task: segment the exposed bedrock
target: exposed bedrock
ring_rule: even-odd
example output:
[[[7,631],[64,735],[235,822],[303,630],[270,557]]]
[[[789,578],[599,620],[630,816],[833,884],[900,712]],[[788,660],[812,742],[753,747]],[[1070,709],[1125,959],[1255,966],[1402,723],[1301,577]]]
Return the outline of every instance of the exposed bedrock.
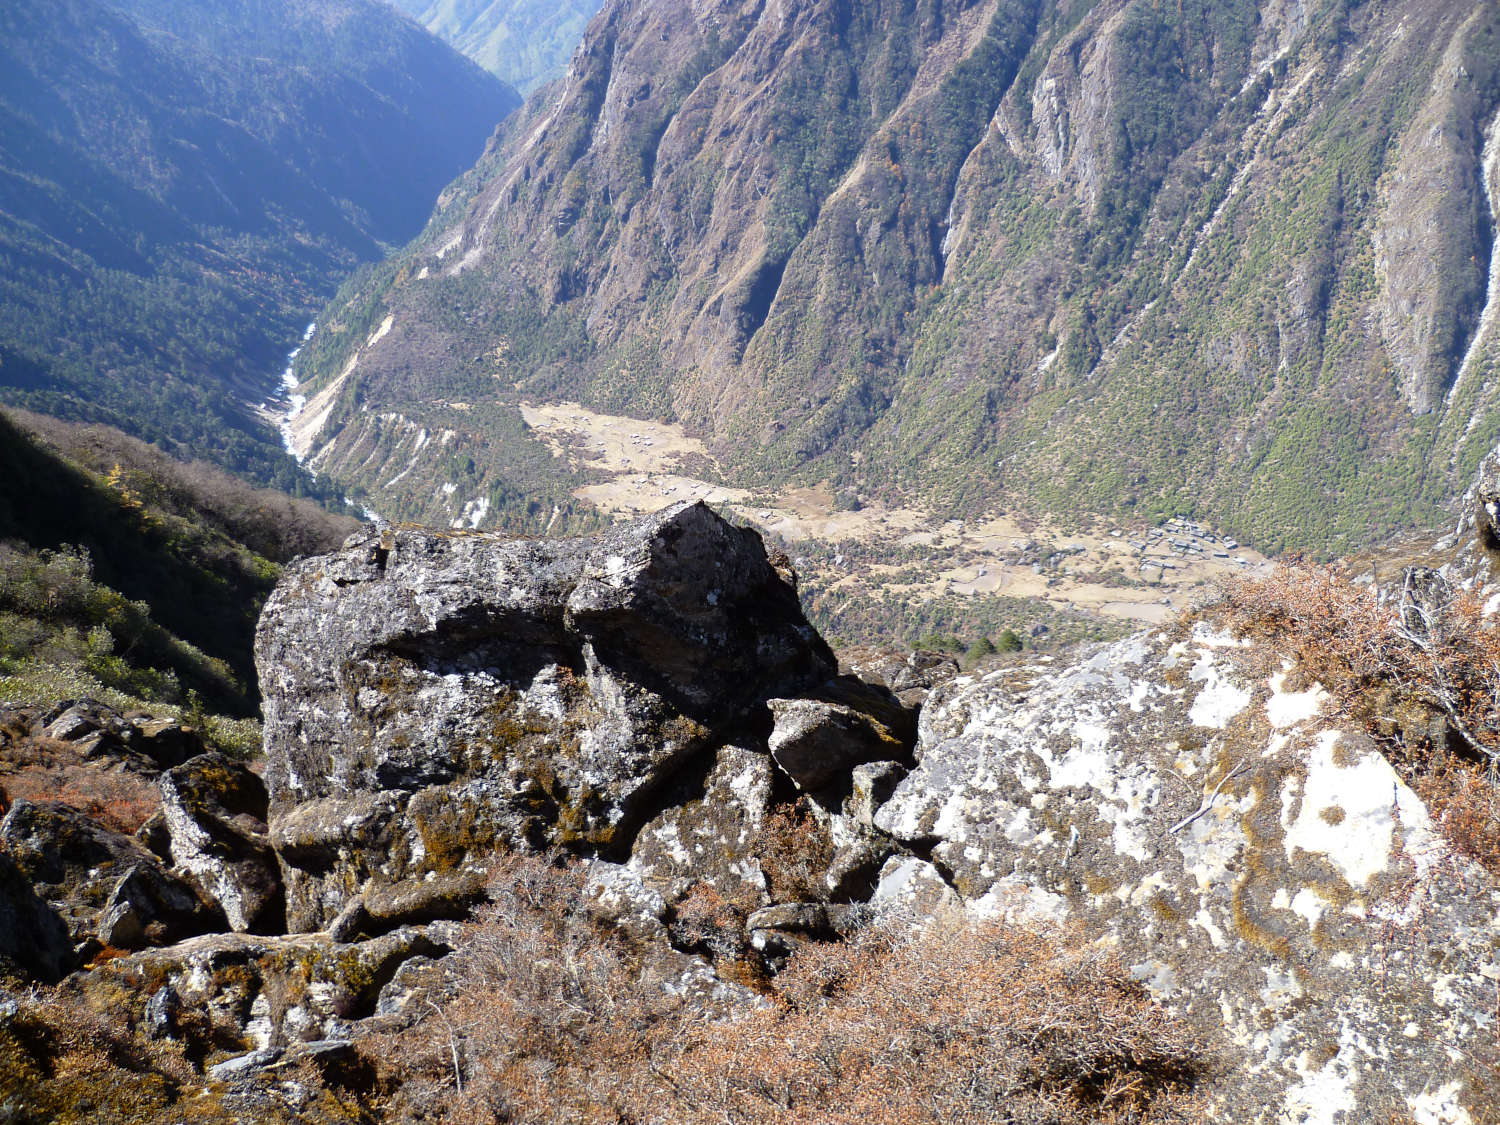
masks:
[[[1500,900],[1494,878],[1449,847],[1422,803],[1359,726],[1343,720],[1321,687],[1262,646],[1201,625],[1174,635],[1144,635],[1098,649],[1066,666],[961,679],[937,689],[923,710],[915,764],[873,819],[913,853],[887,860],[873,903],[1075,926],[1119,955],[1134,976],[1171,1009],[1204,1026],[1221,1045],[1224,1081],[1215,1083],[1210,1120],[1340,1122],[1383,1120],[1392,1113],[1432,1125],[1462,1125],[1500,1119],[1500,1093],[1492,1070],[1470,1063],[1491,1050]]]

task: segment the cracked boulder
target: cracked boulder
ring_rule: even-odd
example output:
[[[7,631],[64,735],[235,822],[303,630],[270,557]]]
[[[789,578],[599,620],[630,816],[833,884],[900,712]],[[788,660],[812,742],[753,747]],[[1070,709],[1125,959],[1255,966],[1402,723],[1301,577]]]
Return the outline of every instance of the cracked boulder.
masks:
[[[217,752],[198,756],[162,774],[159,783],[172,858],[177,869],[194,882],[202,895],[221,909],[230,926],[236,932],[278,933],[283,929],[285,912],[278,864],[267,837],[267,793],[263,781],[246,766]]]
[[[756,533],[732,526],[701,504],[680,504],[594,539],[538,541],[411,531],[368,532],[350,540],[340,552],[291,565],[263,612],[255,648],[263,695],[272,827],[285,866],[290,927],[304,931],[329,925],[355,898],[397,900],[419,883],[441,883],[464,895],[483,878],[485,859],[498,846],[567,846],[625,859],[636,828],[655,813],[659,791],[683,769],[763,720],[765,699],[793,696],[832,677],[835,658],[803,617],[794,589],[770,563]]]
[[[135,949],[174,942],[221,925],[224,920],[136,840],[113,831],[76,809],[58,803],[18,801],[0,823],[0,843],[30,884],[66,924],[76,961],[87,960],[102,948]]]
[[[886,863],[873,905],[948,910],[955,895],[969,912],[1067,924],[1113,949],[1137,979],[1171,1009],[1210,1030],[1224,1046],[1224,1080],[1211,1093],[1208,1121],[1349,1123],[1398,1117],[1431,1125],[1466,1125],[1500,1119],[1500,1081],[1469,1059],[1492,1058],[1500,886],[1438,835],[1428,810],[1359,728],[1340,721],[1318,684],[1291,682],[1277,656],[1199,625],[1186,637],[1142,636],[1100,648],[1068,667],[959,679],[937,690],[923,711],[915,765],[873,819],[915,854]]]

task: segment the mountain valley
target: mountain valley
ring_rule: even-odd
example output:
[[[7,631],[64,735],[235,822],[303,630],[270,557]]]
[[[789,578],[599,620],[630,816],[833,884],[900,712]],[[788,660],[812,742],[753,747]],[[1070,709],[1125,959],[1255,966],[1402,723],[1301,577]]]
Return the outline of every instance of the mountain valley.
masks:
[[[344,276],[419,231],[439,190],[478,155],[495,124],[518,102],[514,92],[377,3],[216,3],[211,7],[175,0],[22,0],[0,16],[0,400],[43,412],[114,426],[190,457],[204,457],[262,483],[318,490],[283,453],[276,435],[253,410],[275,387],[276,362]]]
[[[456,495],[487,498],[492,525],[536,531],[585,479],[547,468],[520,415],[521,403],[579,402],[593,411],[678,423],[730,470],[736,487],[818,487],[896,506],[919,501],[955,518],[982,518],[990,505],[1066,519],[1079,512],[1153,527],[1172,515],[1204,521],[1265,551],[1345,552],[1404,529],[1430,526],[1499,435],[1489,283],[1494,204],[1492,125],[1500,101],[1495,14],[1489,7],[1416,2],[1160,5],[1130,2],[720,5],[611,3],[594,22],[566,77],[510,119],[480,163],[449,190],[427,231],[399,255],[345,288],[322,319],[297,371],[309,388],[338,399],[310,452],[319,470],[396,518],[450,522]],[[436,460],[409,473],[404,440],[441,429],[454,434]]]
[[[1487,1125],[1500,1113],[1500,5],[1476,0],[22,0],[0,8],[0,1125],[1125,1125]]]

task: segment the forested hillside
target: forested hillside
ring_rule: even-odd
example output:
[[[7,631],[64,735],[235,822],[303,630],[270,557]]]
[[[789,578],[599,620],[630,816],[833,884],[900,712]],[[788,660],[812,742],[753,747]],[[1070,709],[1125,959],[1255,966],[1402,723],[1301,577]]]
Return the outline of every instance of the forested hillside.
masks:
[[[423,456],[472,462],[468,494],[526,490],[531,462],[514,403],[577,400],[594,409],[685,422],[742,482],[824,482],[855,496],[917,495],[961,514],[993,504],[1151,519],[1191,513],[1268,548],[1344,549],[1405,526],[1430,523],[1500,435],[1492,241],[1500,96],[1500,15],[1492,4],[1413,0],[1260,0],[1162,5],[1143,0],[902,0],[708,4],[695,0],[612,0],[594,21],[565,82],[532,99],[405,253],[345,289],[306,352],[303,372],[334,406],[315,448],[331,475],[404,511],[448,518],[435,464],[413,456],[408,438],[440,428],[454,435]]]
[[[280,572],[280,563],[335,546],[360,524],[353,519],[331,515],[310,502],[250,487],[210,466],[176,462],[149,446],[107,427],[77,425],[22,412],[0,416],[0,654],[0,699],[47,704],[60,698],[115,693],[114,700],[183,705],[196,696],[208,709],[246,717],[259,712],[251,647],[256,619]]]
[[[284,355],[322,301],[355,266],[419,232],[441,188],[476,158],[494,127],[518,101],[515,93],[374,0],[214,0],[19,0],[0,9],[0,399],[49,413],[113,424],[186,456],[206,457],[258,480],[292,486],[297,473],[271,428],[250,409],[273,387]]]

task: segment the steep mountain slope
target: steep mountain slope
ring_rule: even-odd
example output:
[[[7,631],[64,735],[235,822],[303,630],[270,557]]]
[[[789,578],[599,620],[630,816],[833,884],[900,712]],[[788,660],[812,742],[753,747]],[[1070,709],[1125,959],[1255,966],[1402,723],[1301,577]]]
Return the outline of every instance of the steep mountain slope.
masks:
[[[21,0],[0,10],[0,397],[49,412],[104,421],[263,479],[290,483],[293,468],[272,432],[246,405],[264,399],[284,353],[319,303],[356,264],[418,231],[440,188],[472,161],[496,123],[518,102],[515,93],[373,0],[217,0],[212,5],[173,0]]]
[[[395,5],[496,76],[527,94],[563,72],[587,25],[602,3],[596,0],[393,0]]]
[[[413,464],[412,437],[437,425],[454,432],[443,453],[477,449],[478,483],[526,481],[516,422],[502,452],[483,448],[518,399],[574,399],[597,408],[684,421],[743,479],[826,481],[864,496],[910,491],[965,511],[999,497],[1058,510],[1200,515],[1265,546],[1337,549],[1434,516],[1500,434],[1491,258],[1500,49],[1495,7],[1428,0],[1191,2],[1012,0],[786,0],[780,4],[614,1],[595,19],[564,83],[527,103],[404,255],[343,292],[307,352],[304,374],[331,393],[317,457],[332,474],[432,518],[452,514],[432,472],[391,480]]]
[[[330,549],[360,524],[280,493],[254,489],[206,464],[182,464],[117,431],[18,412],[0,415],[0,698],[38,703],[111,689],[145,700],[182,704],[188,691],[197,692],[210,708],[251,716],[258,710],[250,645],[257,616],[284,563],[296,556]]]

